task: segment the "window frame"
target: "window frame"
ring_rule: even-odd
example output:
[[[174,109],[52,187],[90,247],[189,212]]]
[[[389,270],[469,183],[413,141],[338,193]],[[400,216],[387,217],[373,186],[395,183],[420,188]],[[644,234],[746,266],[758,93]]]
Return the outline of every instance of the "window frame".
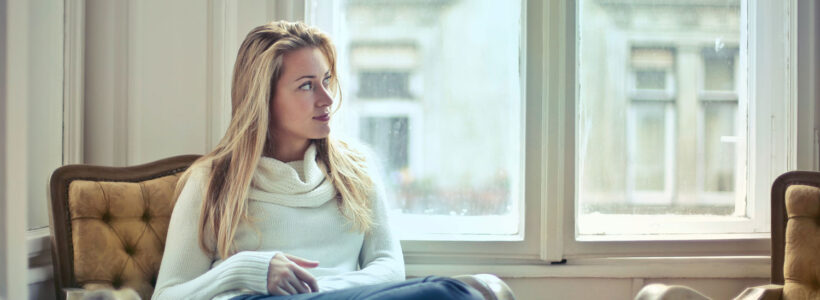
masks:
[[[746,208],[764,230],[759,233],[740,234],[680,235],[672,237],[634,237],[610,240],[579,240],[576,236],[576,171],[575,152],[578,147],[575,140],[577,80],[576,69],[578,0],[539,1],[535,0],[522,0],[522,16],[523,32],[521,65],[525,99],[525,135],[524,206],[524,240],[514,242],[402,241],[409,273],[444,274],[474,270],[473,266],[501,265],[505,266],[528,265],[535,269],[526,269],[524,276],[550,276],[567,273],[577,276],[602,276],[597,267],[607,270],[611,267],[645,263],[641,258],[662,257],[701,257],[692,259],[694,269],[713,269],[716,265],[747,266],[742,272],[736,268],[719,271],[713,276],[766,276],[768,269],[769,238],[768,201],[753,201]],[[754,87],[756,97],[748,98],[750,103],[757,103],[755,99],[775,96],[784,100],[780,106],[771,104],[750,110],[750,114],[764,121],[750,125],[749,141],[741,139],[738,146],[745,147],[745,143],[766,145],[749,153],[749,159],[785,161],[782,167],[764,163],[749,167],[753,170],[771,170],[755,173],[754,182],[772,182],[775,176],[796,167],[796,160],[814,156],[812,147],[797,148],[797,134],[796,67],[796,51],[797,43],[795,25],[796,0],[779,3],[757,3],[753,1],[741,0],[741,13],[754,16],[758,19],[741,35],[753,47],[748,50],[751,66],[735,66],[756,71],[776,70],[788,79],[777,87]],[[780,48],[757,42],[757,35],[775,36],[786,31],[792,39]],[[672,276],[665,266],[639,270],[611,271],[617,274],[648,274],[652,276]],[[749,193],[767,199],[770,184],[761,184]],[[567,272],[548,267],[553,263],[577,265],[582,268]],[[766,62],[764,57],[785,57],[777,63]],[[316,0],[305,0],[307,7],[316,7]],[[777,115],[779,123],[763,117]],[[305,20],[311,20],[310,12],[305,10]],[[456,271],[443,271],[442,264]],[[738,86],[738,93],[745,93],[743,86]],[[632,257],[631,261],[622,261],[622,257]],[[757,78],[753,75],[748,80],[753,83]],[[709,277],[713,275],[692,275],[696,277]],[[336,19],[322,23],[338,23]],[[774,130],[767,134],[763,128]],[[773,11],[783,12],[776,16]]]
[[[797,43],[792,39],[780,48],[757,41],[780,36],[776,32],[788,32],[794,35],[789,18],[792,14],[796,3],[788,2],[778,4],[741,1],[741,14],[755,16],[754,21],[746,23],[748,30],[741,33],[741,40],[747,39],[749,64],[739,66],[751,70],[749,82],[757,82],[756,74],[778,74],[769,76],[786,78],[785,83],[768,86],[758,85],[749,99],[750,111],[759,122],[749,122],[749,135],[750,145],[759,145],[749,150],[754,162],[749,165],[752,170],[748,185],[756,188],[747,195],[749,201],[746,209],[751,224],[757,233],[721,234],[690,234],[659,236],[627,236],[584,240],[576,237],[575,212],[570,209],[564,210],[567,217],[564,224],[564,253],[566,257],[611,256],[628,256],[643,253],[666,256],[745,255],[767,255],[769,251],[769,188],[775,177],[787,170],[794,169],[797,149],[788,137],[789,122],[795,121],[796,114],[792,108],[797,106],[794,91],[788,89],[796,78],[794,74],[795,58],[788,50]],[[565,207],[573,207],[576,203],[574,197],[566,197]],[[786,59],[775,63],[767,62],[766,57],[782,57]],[[773,101],[767,104],[756,100],[768,98],[773,99],[785,99],[781,102]],[[573,53],[577,44],[573,43],[567,53]],[[745,92],[744,86],[740,85],[737,93]],[[741,65],[747,60],[740,56]],[[573,11],[571,15],[577,17],[578,11]],[[758,170],[768,170],[768,172],[754,172]],[[572,101],[565,98],[557,101]],[[577,78],[572,69],[573,79]],[[565,142],[572,145],[574,140]],[[747,82],[742,77],[739,82]],[[742,138],[741,143],[747,142]]]
[[[540,109],[523,109],[528,107],[541,106],[541,98],[542,89],[538,88],[542,71],[541,46],[543,39],[541,1],[522,0],[521,62],[522,95],[526,95],[522,107],[522,115],[525,119],[521,130],[525,130],[526,144],[522,149],[522,158],[529,163],[523,164],[523,186],[524,204],[520,215],[525,219],[519,231],[526,232],[524,236],[513,240],[485,241],[453,241],[401,240],[407,263],[442,261],[450,263],[473,263],[491,260],[499,260],[507,262],[543,262],[541,256],[543,240],[541,208],[542,190],[526,189],[527,186],[538,186],[542,181],[542,153],[540,153],[540,120],[543,115]],[[315,12],[326,19],[322,20],[311,17],[311,9],[305,9],[304,20],[317,20],[312,23],[330,32],[327,28],[339,25],[339,19],[327,19],[327,15],[332,15],[325,10]],[[305,0],[305,8],[321,8],[316,0]],[[338,0],[332,5],[327,5],[322,9],[339,9]],[[534,6],[539,9],[533,10],[527,9]]]

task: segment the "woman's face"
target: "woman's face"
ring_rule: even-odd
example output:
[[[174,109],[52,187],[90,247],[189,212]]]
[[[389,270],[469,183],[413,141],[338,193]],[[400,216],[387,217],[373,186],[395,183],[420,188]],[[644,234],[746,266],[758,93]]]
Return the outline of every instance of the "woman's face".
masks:
[[[279,145],[285,144],[298,145],[305,142],[309,139],[319,139],[327,137],[329,133],[330,110],[333,102],[329,89],[330,71],[327,60],[324,55],[319,49],[309,47],[288,53],[283,56],[283,71],[277,83],[275,94],[272,101],[272,127],[274,142]]]

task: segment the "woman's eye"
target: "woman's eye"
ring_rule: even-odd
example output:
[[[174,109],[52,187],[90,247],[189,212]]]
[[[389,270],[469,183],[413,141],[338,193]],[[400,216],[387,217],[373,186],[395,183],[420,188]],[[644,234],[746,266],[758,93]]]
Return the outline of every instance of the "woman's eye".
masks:
[[[323,86],[327,88],[329,86],[330,78],[331,77],[328,77],[324,78],[322,82]]]
[[[312,90],[312,84],[311,82],[307,82],[305,83],[298,88],[301,90],[307,91]]]

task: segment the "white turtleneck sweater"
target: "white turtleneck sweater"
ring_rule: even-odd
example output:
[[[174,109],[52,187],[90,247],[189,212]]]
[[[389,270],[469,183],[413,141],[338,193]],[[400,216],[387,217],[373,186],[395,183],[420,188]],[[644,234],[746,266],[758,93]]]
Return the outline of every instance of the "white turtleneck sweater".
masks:
[[[253,224],[240,223],[235,239],[235,245],[240,252],[226,259],[208,256],[200,249],[198,239],[198,224],[209,171],[204,168],[193,170],[175,205],[170,222],[161,267],[152,299],[226,299],[244,294],[267,294],[267,281],[268,265],[273,256],[280,252],[319,261],[319,267],[307,269],[317,279],[320,292],[376,283],[405,280],[403,257],[398,240],[392,235],[387,222],[383,191],[377,181],[371,199],[374,225],[366,235],[352,228],[352,223],[342,215],[334,198],[336,191],[317,164],[315,146],[311,145],[304,154],[304,160],[285,163],[272,158],[262,157],[253,177],[248,200],[248,211]]]

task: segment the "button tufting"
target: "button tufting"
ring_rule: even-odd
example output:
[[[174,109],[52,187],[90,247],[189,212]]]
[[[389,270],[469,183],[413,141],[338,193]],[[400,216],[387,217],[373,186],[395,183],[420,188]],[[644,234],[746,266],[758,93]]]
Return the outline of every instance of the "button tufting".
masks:
[[[108,223],[110,222],[111,218],[111,216],[109,212],[105,212],[102,216],[101,218],[103,222]]]
[[[129,256],[133,256],[135,253],[135,247],[130,245],[126,245],[124,249],[124,250]]]
[[[143,214],[142,219],[143,221],[147,223],[148,222],[151,220],[151,216],[149,215],[147,211]]]
[[[123,284],[122,279],[120,276],[115,276],[117,277],[114,277],[111,284],[115,289],[119,289],[122,285]]]

